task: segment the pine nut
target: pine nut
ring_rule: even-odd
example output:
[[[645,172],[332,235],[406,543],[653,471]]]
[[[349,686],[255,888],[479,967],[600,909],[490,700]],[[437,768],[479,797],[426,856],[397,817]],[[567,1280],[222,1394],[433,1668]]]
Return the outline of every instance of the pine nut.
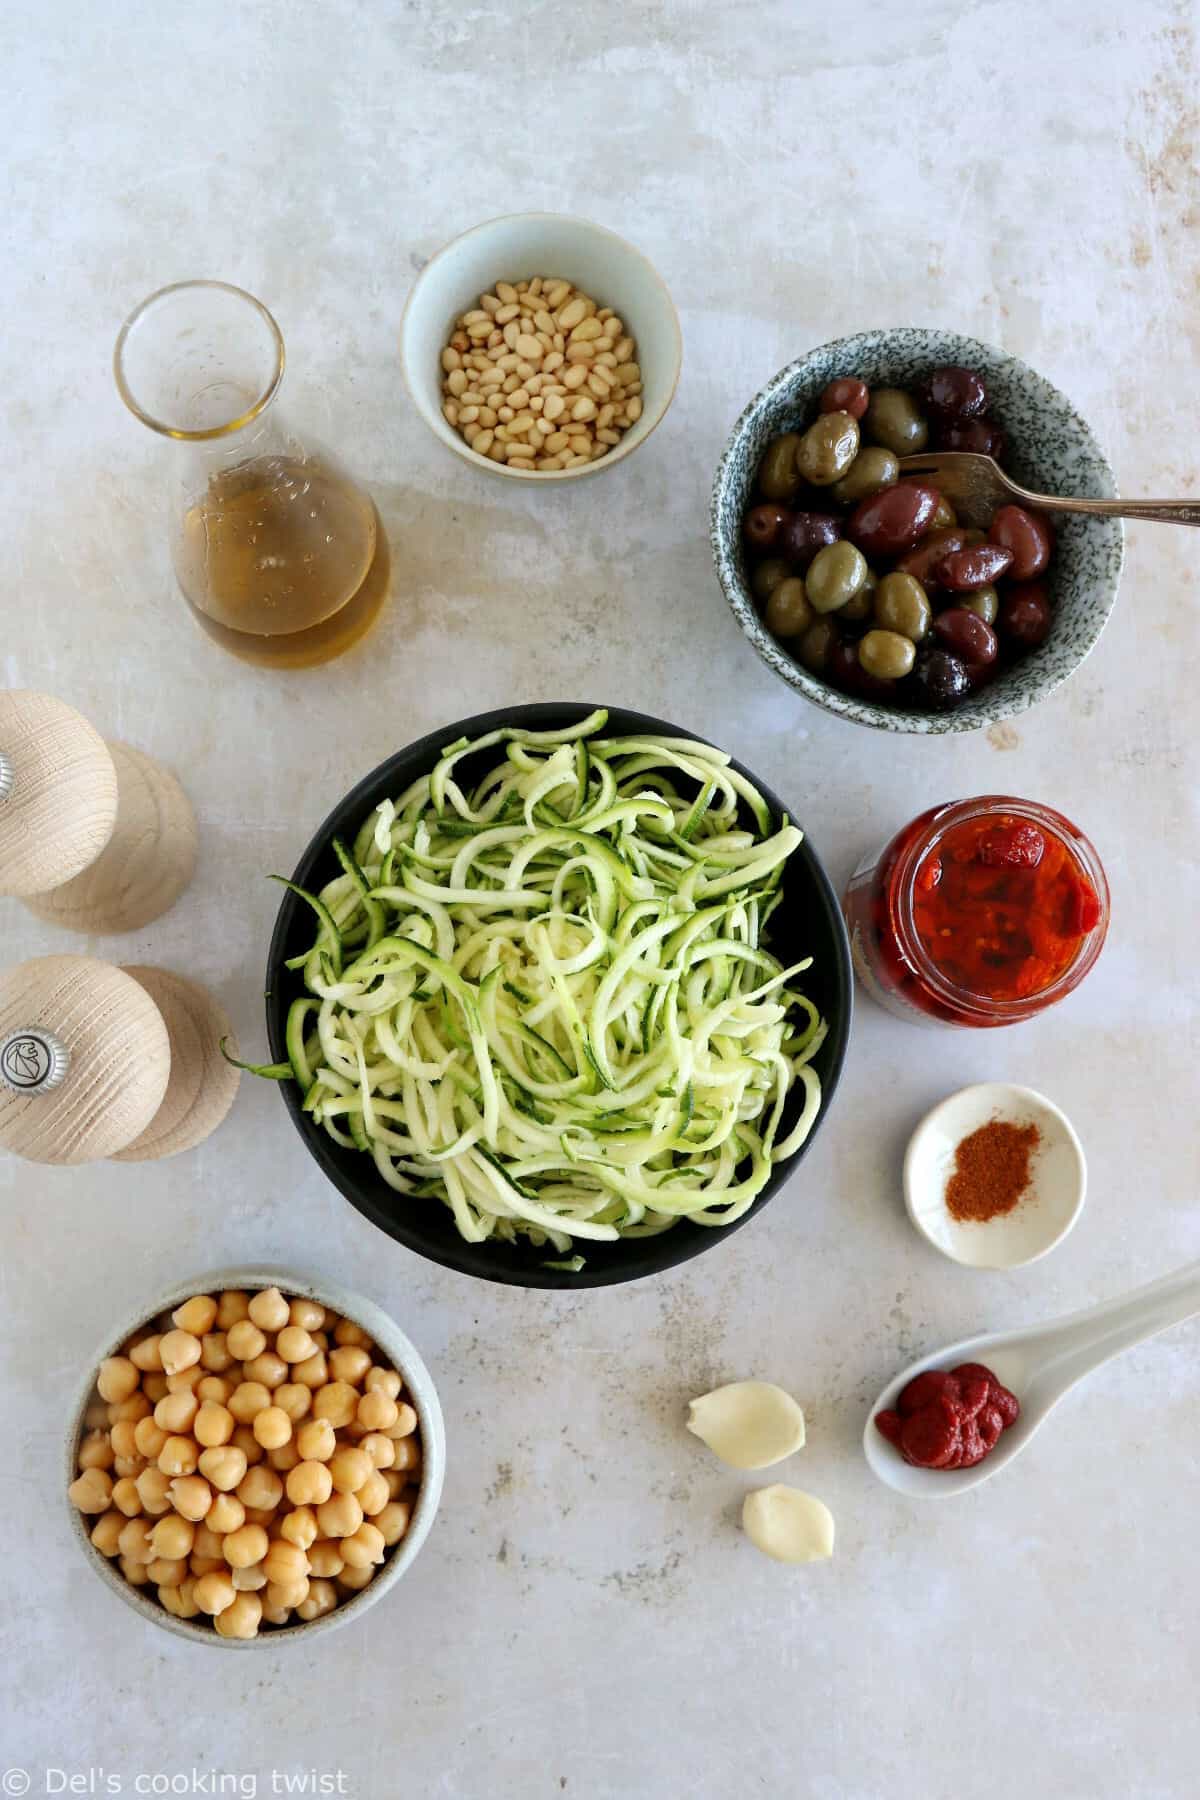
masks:
[[[536,419],[534,425],[534,431],[544,438],[553,435],[553,426],[544,419]]]
[[[537,338],[526,333],[518,336],[514,346],[519,356],[528,361],[540,362],[544,353],[544,348]]]
[[[620,432],[604,428],[596,430],[597,441],[609,446],[616,445],[620,440]]]
[[[442,410],[448,422],[452,425],[457,425],[458,419],[458,408],[455,402],[449,400],[444,402]]]
[[[461,395],[467,388],[467,375],[460,367],[452,370],[448,376],[445,387],[448,392],[456,396]]]
[[[516,303],[518,296],[518,290],[506,282],[496,282],[495,287],[496,294],[505,305]]]
[[[637,363],[632,361],[619,364],[615,372],[615,379],[618,385],[623,386],[640,380],[640,369]]]
[[[602,401],[606,399],[611,390],[611,382],[606,379],[601,371],[594,369],[588,375],[586,384],[589,392],[596,398]]]
[[[553,420],[559,418],[565,409],[565,402],[560,395],[551,394],[544,404],[544,415],[547,420]]]
[[[596,352],[592,343],[587,341],[577,343],[573,341],[568,344],[566,352],[566,362],[575,364],[584,363],[591,364]]]
[[[546,290],[546,302],[548,307],[552,312],[557,310],[567,298],[571,291],[570,284],[564,281],[558,281]]]
[[[631,422],[636,422],[642,414],[642,400],[640,395],[636,395],[628,401],[625,409],[626,415]]]
[[[555,349],[546,356],[543,363],[543,372],[547,374],[552,373],[563,365],[565,359],[563,353],[559,350]]]
[[[551,314],[543,309],[535,313],[535,324],[539,333],[543,333],[552,338],[555,330],[555,324]]]
[[[566,370],[563,377],[563,385],[568,389],[576,389],[586,381],[588,371],[586,367],[579,364],[575,364]]]
[[[603,367],[612,371],[617,365],[617,359],[612,351],[601,351],[594,360],[595,366]]]
[[[609,427],[616,415],[617,407],[611,402],[602,406],[598,413],[596,423],[598,434]]]
[[[525,387],[520,387],[511,394],[509,403],[514,409],[519,410],[526,408],[529,402],[529,395]]]
[[[545,403],[543,397],[539,394],[535,394],[530,397],[528,404],[530,410],[536,414],[542,413]]]
[[[594,418],[597,410],[594,399],[588,395],[584,395],[575,402],[571,415],[573,420],[581,420],[586,421]]]
[[[527,361],[519,359],[516,368],[516,372],[523,381],[531,377],[536,371],[535,366]]]
[[[556,314],[556,318],[559,328],[565,332],[570,331],[586,317],[586,305],[583,299],[577,297],[571,301]]]
[[[497,422],[497,414],[491,407],[485,406],[480,408],[479,419],[480,424],[486,428],[493,428]]]
[[[486,455],[491,448],[494,441],[494,433],[489,429],[481,430],[474,440],[472,446],[478,454]]]
[[[520,335],[519,321],[512,319],[503,328],[503,338],[510,351],[516,353],[517,340]]]
[[[513,419],[514,415],[512,408],[506,405],[497,408],[497,415],[499,420],[506,425]]]
[[[551,456],[539,456],[536,465],[538,469],[549,471],[563,468],[563,458],[557,455]]]
[[[460,408],[458,421],[460,425],[466,425],[478,421],[479,411],[479,406],[467,405]]]
[[[571,342],[584,342],[601,337],[603,333],[602,325],[594,316],[585,319],[571,331]]]
[[[499,298],[491,294],[481,295],[480,308],[494,318],[501,305]]]
[[[506,304],[494,315],[496,324],[502,328],[505,324],[518,317],[519,309],[516,304]]]
[[[567,448],[569,441],[568,434],[564,431],[557,431],[545,440],[545,449],[556,455]]]
[[[474,323],[467,327],[467,335],[471,341],[477,343],[487,339],[492,331],[490,320],[482,324]]]
[[[568,458],[564,465],[567,469],[585,465],[591,461],[590,456],[586,454],[574,455]]]
[[[441,362],[443,370],[447,372],[453,372],[461,367],[461,355],[452,345],[448,345],[441,353]]]

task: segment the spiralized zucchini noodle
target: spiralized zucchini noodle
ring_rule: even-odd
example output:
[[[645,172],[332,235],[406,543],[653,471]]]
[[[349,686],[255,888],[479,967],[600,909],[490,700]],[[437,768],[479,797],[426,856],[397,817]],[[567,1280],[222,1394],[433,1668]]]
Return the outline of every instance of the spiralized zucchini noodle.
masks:
[[[528,1239],[582,1266],[578,1245],[662,1233],[682,1219],[718,1228],[743,1216],[777,1164],[799,1150],[817,1118],[822,1094],[812,1062],[827,1025],[796,983],[812,959],[784,967],[766,948],[787,862],[803,836],[787,819],[775,829],[766,801],[721,752],[703,743],[662,735],[603,737],[608,714],[600,709],[569,729],[548,732],[502,729],[448,745],[431,773],[373,811],[351,847],[334,840],[342,872],[316,895],[294,887],[317,918],[312,948],[287,963],[305,982],[287,1018],[287,1062],[257,1071],[297,1080],[305,1109],[336,1143],[362,1149],[398,1195],[444,1202],[467,1241]],[[459,766],[493,748],[497,754],[470,792],[458,781]],[[797,1122],[780,1137],[785,1107],[797,1082],[804,1088]]]

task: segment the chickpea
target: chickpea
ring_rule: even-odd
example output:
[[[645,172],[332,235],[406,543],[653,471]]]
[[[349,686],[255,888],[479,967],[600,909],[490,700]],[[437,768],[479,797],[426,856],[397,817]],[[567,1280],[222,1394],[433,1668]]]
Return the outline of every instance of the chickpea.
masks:
[[[361,1567],[345,1566],[337,1579],[339,1588],[347,1595],[360,1591],[368,1585],[376,1573],[376,1566],[369,1563]]]
[[[270,1390],[262,1382],[247,1380],[235,1389],[229,1400],[228,1409],[238,1423],[250,1425],[257,1414],[272,1404]]]
[[[196,1604],[194,1598],[195,1579],[186,1575],[177,1587],[160,1587],[159,1597],[166,1610],[175,1616],[184,1619],[194,1618],[199,1615],[201,1609]]]
[[[264,1566],[261,1562],[246,1568],[234,1568],[233,1573],[233,1580],[236,1591],[256,1592],[266,1587],[268,1578],[264,1570]]]
[[[286,1513],[279,1524],[280,1536],[289,1543],[296,1545],[302,1550],[307,1551],[316,1540],[319,1534],[316,1514],[310,1506],[303,1506]]]
[[[193,1599],[200,1610],[211,1615],[216,1615],[231,1605],[236,1597],[236,1593],[231,1576],[228,1571],[206,1574],[196,1580],[193,1591]]]
[[[293,1439],[286,1444],[268,1451],[266,1459],[268,1465],[278,1473],[285,1474],[302,1460]]]
[[[254,1295],[249,1302],[249,1317],[260,1329],[267,1332],[277,1332],[288,1325],[290,1314],[289,1305],[277,1287],[271,1287]]]
[[[307,1420],[301,1425],[296,1435],[297,1447],[303,1459],[317,1462],[328,1462],[337,1447],[336,1435],[332,1424],[325,1418]]]
[[[118,1565],[125,1580],[133,1586],[149,1585],[149,1578],[145,1564],[137,1562],[122,1555],[118,1560]]]
[[[222,1376],[209,1374],[197,1383],[195,1390],[198,1401],[202,1404],[206,1402],[224,1406],[236,1388],[236,1383]]]
[[[390,1500],[390,1492],[382,1474],[373,1468],[364,1483],[356,1491],[356,1496],[366,1516],[372,1517],[380,1512]]]
[[[363,1522],[363,1514],[361,1505],[352,1493],[337,1493],[317,1507],[317,1519],[322,1536],[344,1538],[354,1533]]]
[[[136,1391],[139,1381],[139,1370],[129,1358],[122,1356],[110,1356],[101,1363],[97,1378],[97,1387],[102,1399],[110,1403],[119,1403],[126,1400]]]
[[[411,1508],[408,1503],[392,1500],[375,1515],[374,1523],[382,1535],[386,1546],[392,1546],[402,1539],[408,1530],[411,1518]]]
[[[267,1340],[263,1332],[250,1319],[244,1319],[231,1326],[226,1335],[226,1347],[231,1358],[240,1361],[250,1360],[262,1353],[266,1349]]]
[[[371,1522],[362,1522],[356,1531],[342,1539],[342,1554],[348,1568],[357,1568],[382,1563],[386,1546],[382,1532]]]
[[[173,1513],[160,1518],[150,1532],[150,1543],[155,1556],[170,1559],[186,1559],[194,1549],[195,1523]]]
[[[121,1555],[128,1560],[137,1563],[149,1563],[153,1558],[153,1551],[150,1540],[151,1529],[144,1518],[129,1518],[121,1529],[118,1540]]]
[[[186,1434],[190,1432],[199,1409],[199,1403],[192,1391],[169,1392],[154,1408],[153,1421],[160,1429],[168,1434]]]
[[[231,1367],[235,1359],[228,1347],[227,1334],[223,1332],[210,1332],[203,1335],[201,1342],[201,1365],[212,1374],[222,1374]]]
[[[395,1458],[394,1442],[384,1434],[375,1432],[367,1434],[360,1442],[359,1447],[369,1458],[376,1469],[382,1471],[391,1467]]]
[[[239,1529],[246,1521],[246,1511],[242,1502],[233,1493],[221,1493],[214,1498],[207,1514],[206,1520],[214,1534],[222,1536],[229,1532]]]
[[[294,1380],[312,1389],[319,1389],[328,1382],[328,1365],[326,1356],[323,1350],[319,1349],[314,1355],[299,1364],[293,1365],[291,1373]]]
[[[222,1492],[230,1491],[238,1487],[246,1474],[248,1465],[245,1452],[234,1444],[204,1449],[199,1458],[199,1470],[213,1487]]]
[[[80,1442],[77,1458],[77,1463],[80,1470],[95,1468],[106,1470],[111,1469],[117,1453],[117,1445],[108,1431],[94,1430],[87,1433]],[[112,1428],[118,1431],[120,1426]],[[137,1428],[130,1426],[131,1431]]]
[[[395,1500],[402,1494],[407,1483],[407,1478],[404,1472],[392,1469],[382,1471],[391,1498]]]
[[[201,1344],[199,1338],[190,1332],[174,1329],[164,1334],[159,1345],[163,1368],[168,1377],[198,1364],[201,1353]]]
[[[326,1321],[326,1312],[324,1307],[316,1301],[304,1298],[294,1298],[289,1304],[289,1320],[292,1325],[306,1329],[311,1332],[322,1328]]]
[[[314,1396],[313,1413],[315,1417],[328,1419],[335,1429],[347,1426],[356,1415],[359,1396],[356,1390],[348,1383],[335,1380],[318,1389]]]
[[[329,1355],[328,1360],[330,1370],[335,1379],[357,1385],[362,1383],[371,1366],[370,1356],[366,1350],[354,1345],[336,1347]]]
[[[366,1427],[369,1432],[384,1431],[397,1423],[399,1415],[397,1404],[390,1396],[378,1389],[372,1389],[363,1394],[358,1403],[356,1416],[359,1423]]]
[[[68,1487],[68,1497],[78,1510],[87,1514],[101,1514],[109,1510],[113,1497],[113,1482],[108,1472],[95,1466],[84,1470]]]
[[[160,1350],[161,1334],[153,1334],[139,1340],[130,1346],[128,1353],[129,1359],[139,1371],[147,1372],[163,1370]]]
[[[272,1405],[255,1414],[252,1427],[256,1439],[266,1450],[276,1450],[290,1441],[292,1433],[291,1421],[282,1408]]]
[[[279,1331],[276,1338],[275,1349],[280,1358],[289,1364],[302,1362],[315,1353],[316,1347],[311,1336],[305,1328],[289,1324]]]
[[[142,1391],[150,1408],[169,1391],[167,1377],[162,1371],[144,1375],[142,1385]]]
[[[337,1323],[334,1333],[335,1342],[340,1345],[355,1345],[369,1351],[374,1347],[373,1341],[367,1333],[349,1319],[343,1318]]]
[[[83,1422],[84,1428],[88,1431],[109,1429],[108,1409],[107,1404],[98,1400],[90,1403],[84,1413]]]
[[[284,1489],[283,1483],[279,1476],[265,1464],[249,1469],[236,1491],[238,1499],[248,1508],[267,1509],[277,1506],[282,1497]]]
[[[222,1544],[224,1538],[205,1522],[197,1524],[193,1545],[193,1555],[209,1559],[220,1559],[223,1563]]]
[[[121,1420],[112,1427],[107,1440],[111,1455],[107,1462],[97,1460],[94,1466],[110,1468],[117,1459],[127,1459],[139,1455],[135,1434],[138,1427],[143,1421]],[[100,1434],[95,1434],[96,1438],[100,1441]]]
[[[189,1569],[187,1560],[155,1557],[146,1566],[146,1573],[149,1581],[157,1586],[177,1587],[182,1580],[188,1575]]]
[[[104,1556],[111,1558],[119,1553],[119,1537],[126,1521],[126,1515],[119,1510],[110,1510],[99,1516],[90,1534],[90,1541]]]
[[[193,1577],[200,1578],[210,1574],[222,1574],[227,1572],[227,1566],[224,1561],[223,1557],[201,1557],[194,1553],[189,1560],[189,1572]]]
[[[208,1296],[193,1296],[173,1312],[172,1319],[176,1327],[199,1338],[213,1329],[218,1309],[216,1300]]]
[[[331,1580],[310,1580],[306,1598],[296,1606],[297,1615],[307,1623],[323,1616],[335,1608],[337,1603],[336,1589]]]
[[[120,1402],[110,1403],[108,1410],[108,1422],[110,1426],[125,1420],[136,1422],[151,1413],[151,1401],[143,1391],[137,1391]]]
[[[198,1475],[175,1477],[169,1482],[168,1492],[172,1506],[183,1519],[197,1523],[203,1520],[211,1522],[211,1530],[220,1531],[229,1528],[212,1521],[214,1498],[209,1483]]]
[[[363,1485],[373,1468],[370,1457],[360,1448],[342,1445],[336,1450],[328,1465],[334,1491],[345,1494],[353,1494]]]
[[[421,1462],[421,1454],[419,1445],[415,1439],[410,1437],[395,1440],[395,1461],[393,1467],[397,1470],[413,1475],[419,1470]]]
[[[308,1552],[310,1575],[324,1579],[331,1578],[341,1573],[345,1565],[341,1553],[340,1540],[318,1539],[313,1543]]]
[[[268,1580],[282,1586],[297,1582],[307,1576],[309,1567],[306,1553],[302,1547],[281,1538],[271,1540],[262,1565]]]
[[[246,1524],[234,1532],[227,1534],[222,1541],[222,1554],[231,1568],[245,1568],[262,1561],[266,1554],[269,1540],[262,1526],[254,1524]]]
[[[367,1391],[381,1390],[394,1400],[398,1400],[402,1387],[401,1377],[397,1371],[373,1366],[367,1372],[364,1385]]]
[[[157,1467],[167,1476],[187,1475],[196,1472],[200,1451],[196,1442],[191,1436],[173,1435],[167,1438],[157,1460]]]
[[[269,1582],[264,1592],[264,1601],[269,1607],[293,1609],[307,1598],[310,1585],[307,1575],[296,1581],[288,1583]]]
[[[277,1509],[275,1505],[259,1508],[249,1506],[245,1507],[245,1523],[261,1526],[265,1529],[272,1527],[275,1521]]]
[[[249,1296],[241,1290],[228,1290],[220,1294],[215,1324],[219,1330],[227,1331],[235,1323],[248,1317]]]
[[[416,1431],[418,1423],[418,1417],[412,1406],[407,1403],[401,1403],[397,1409],[397,1418],[386,1434],[394,1440],[407,1437]]]
[[[310,1331],[310,1335],[316,1348],[321,1351],[328,1351],[330,1344],[330,1337],[327,1331],[320,1329]]]
[[[170,1509],[169,1486],[170,1479],[155,1463],[149,1466],[136,1477],[134,1486],[140,1505],[140,1510],[153,1517],[163,1514]]]
[[[118,1479],[135,1478],[147,1466],[149,1459],[138,1455],[126,1458],[118,1457],[114,1459],[112,1471],[113,1476]]]
[[[282,1357],[268,1349],[243,1364],[242,1372],[245,1382],[257,1382],[273,1390],[288,1380],[288,1365]]]
[[[231,1411],[223,1404],[206,1400],[198,1409],[192,1428],[197,1441],[205,1447],[217,1447],[228,1443],[235,1429],[235,1420]]]
[[[257,1441],[249,1424],[238,1424],[230,1441],[232,1445],[242,1450],[246,1457],[248,1466],[252,1466],[263,1461],[265,1454],[263,1448]]]
[[[264,1604],[262,1614],[263,1621],[279,1626],[286,1625],[290,1617],[290,1609],[286,1607],[277,1607],[273,1608]]]
[[[181,1393],[193,1393],[203,1377],[202,1366],[198,1363],[165,1377],[166,1392],[170,1394]]]
[[[279,1386],[274,1392],[274,1404],[284,1410],[294,1426],[308,1414],[312,1403],[312,1391],[303,1384],[287,1382]]]
[[[158,1425],[152,1415],[137,1422],[134,1428],[134,1442],[136,1452],[150,1461],[156,1461],[169,1434]]]

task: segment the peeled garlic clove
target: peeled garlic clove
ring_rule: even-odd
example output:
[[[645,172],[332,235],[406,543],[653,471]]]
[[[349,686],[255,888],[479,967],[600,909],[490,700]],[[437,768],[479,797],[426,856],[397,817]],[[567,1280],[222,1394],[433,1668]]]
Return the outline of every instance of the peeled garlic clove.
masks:
[[[790,1395],[774,1384],[758,1381],[741,1381],[723,1386],[691,1402],[686,1427],[703,1440],[720,1459],[738,1469],[758,1469],[770,1466],[805,1446],[805,1422],[802,1410]]]
[[[833,1554],[835,1531],[833,1516],[825,1505],[814,1496],[782,1484],[773,1485],[748,1493],[743,1506],[743,1528],[750,1539],[760,1551],[778,1561],[797,1564],[826,1559]]]

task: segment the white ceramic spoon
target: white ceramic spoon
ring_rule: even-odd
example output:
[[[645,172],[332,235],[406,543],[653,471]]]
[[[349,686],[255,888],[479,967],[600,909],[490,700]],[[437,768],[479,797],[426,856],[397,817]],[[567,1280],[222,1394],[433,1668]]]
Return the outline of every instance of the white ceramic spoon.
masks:
[[[1041,1326],[970,1338],[920,1358],[887,1385],[869,1412],[864,1434],[864,1453],[875,1475],[897,1491],[913,1498],[945,1498],[965,1492],[999,1472],[1017,1456],[1065,1394],[1093,1369],[1125,1350],[1200,1312],[1200,1263],[1194,1263],[1125,1295]],[[990,1455],[969,1469],[942,1471],[911,1466],[874,1425],[875,1414],[894,1406],[899,1393],[914,1376],[930,1368],[950,1369],[964,1362],[980,1362],[1017,1396],[1022,1410],[1015,1426],[1004,1431]]]

